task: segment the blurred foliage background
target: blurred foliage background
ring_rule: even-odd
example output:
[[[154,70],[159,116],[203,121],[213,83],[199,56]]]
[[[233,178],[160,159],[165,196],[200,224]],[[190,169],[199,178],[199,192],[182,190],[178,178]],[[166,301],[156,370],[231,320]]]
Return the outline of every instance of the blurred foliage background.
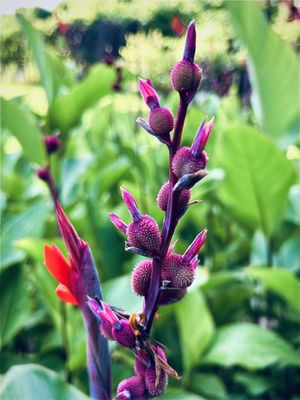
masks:
[[[164,399],[264,399],[300,399],[299,356],[300,196],[299,175],[300,87],[299,80],[300,12],[295,1],[166,1],[67,0],[51,12],[43,9],[21,9],[15,15],[1,16],[1,190],[2,237],[1,242],[1,399],[84,399],[88,393],[85,359],[85,338],[79,311],[71,306],[63,307],[54,294],[56,284],[43,265],[43,245],[55,242],[65,251],[58,234],[51,201],[47,188],[35,175],[36,167],[45,165],[46,157],[41,138],[56,132],[64,144],[59,153],[50,158],[61,201],[81,237],[90,243],[103,284],[105,301],[133,312],[141,310],[141,300],[130,292],[130,272],[140,257],[125,252],[123,239],[109,222],[107,212],[112,211],[129,220],[119,192],[120,185],[126,185],[136,196],[143,212],[151,214],[161,223],[163,216],[155,203],[156,194],[168,175],[168,159],[165,147],[141,130],[134,122],[138,116],[146,116],[147,111],[138,93],[137,76],[150,77],[159,92],[163,103],[176,111],[179,96],[170,89],[169,73],[173,65],[181,56],[185,28],[191,19],[196,19],[198,31],[197,61],[203,68],[204,76],[196,98],[189,110],[183,137],[184,144],[190,144],[203,117],[216,115],[216,123],[208,146],[210,175],[193,189],[193,198],[206,200],[189,209],[176,230],[177,251],[182,252],[201,229],[208,227],[208,240],[200,256],[201,261],[197,281],[183,301],[160,309],[160,319],[154,324],[153,337],[165,344],[170,363],[184,378],[178,382],[171,380]],[[132,375],[133,356],[129,352],[112,344],[114,388],[121,379]]]

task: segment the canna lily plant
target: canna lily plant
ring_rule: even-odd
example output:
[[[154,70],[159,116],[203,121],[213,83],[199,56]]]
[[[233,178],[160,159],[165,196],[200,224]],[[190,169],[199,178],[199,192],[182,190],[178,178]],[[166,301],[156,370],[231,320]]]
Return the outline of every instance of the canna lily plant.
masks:
[[[156,198],[157,206],[165,213],[161,230],[155,219],[148,215],[142,214],[134,197],[126,188],[121,187],[121,195],[132,220],[126,223],[113,213],[109,213],[109,217],[114,226],[126,237],[125,250],[141,255],[145,258],[134,267],[131,276],[131,286],[134,293],[144,297],[143,309],[138,313],[130,315],[127,311],[106,303],[102,298],[101,287],[91,251],[87,243],[79,237],[60,205],[49,167],[37,171],[38,176],[47,183],[55,203],[58,225],[68,252],[68,261],[56,246],[46,246],[44,250],[45,264],[49,271],[58,282],[56,293],[59,298],[80,308],[86,329],[89,379],[92,399],[111,399],[110,358],[107,341],[113,341],[133,352],[135,358],[134,375],[118,384],[115,399],[122,400],[128,399],[137,400],[148,399],[162,395],[167,385],[169,377],[180,379],[179,374],[169,365],[163,344],[155,344],[151,337],[151,329],[159,307],[180,301],[186,294],[195,277],[195,271],[199,263],[198,254],[206,239],[207,229],[201,231],[183,254],[176,253],[172,238],[178,222],[192,204],[198,203],[190,200],[192,187],[207,175],[205,169],[208,159],[205,147],[213,127],[214,119],[201,123],[191,147],[181,147],[181,140],[188,107],[195,96],[202,76],[202,71],[194,61],[196,46],[196,35],[195,24],[192,20],[187,30],[183,59],[174,65],[171,75],[172,88],[179,93],[179,106],[175,120],[170,110],[160,105],[160,99],[150,80],[139,80],[139,88],[143,99],[149,109],[148,121],[138,117],[137,123],[166,146],[169,154],[169,180],[163,184]],[[49,155],[61,146],[57,141],[48,139],[45,144]]]

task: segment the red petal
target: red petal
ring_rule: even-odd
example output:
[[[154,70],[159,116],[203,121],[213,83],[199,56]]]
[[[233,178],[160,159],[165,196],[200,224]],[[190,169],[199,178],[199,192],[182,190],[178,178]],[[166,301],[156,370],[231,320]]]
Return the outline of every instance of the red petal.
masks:
[[[65,285],[61,284],[59,284],[55,292],[58,297],[62,300],[68,303],[70,303],[74,305],[78,305],[78,303],[76,299],[71,292]]]
[[[70,286],[70,266],[61,252],[56,245],[51,246],[44,246],[44,262],[47,268],[52,275],[58,282],[63,284],[68,287]]]

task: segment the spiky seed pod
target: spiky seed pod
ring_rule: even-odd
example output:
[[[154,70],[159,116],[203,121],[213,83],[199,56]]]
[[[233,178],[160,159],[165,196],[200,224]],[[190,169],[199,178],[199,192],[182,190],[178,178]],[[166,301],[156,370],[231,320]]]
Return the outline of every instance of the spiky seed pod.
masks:
[[[157,222],[151,217],[147,215],[142,215],[140,219],[136,221],[131,222],[128,226],[126,232],[127,237],[129,245],[140,249],[152,255],[157,255],[160,247],[161,239],[159,228]]]
[[[202,151],[199,157],[193,156],[191,152],[191,148],[187,147],[181,147],[176,153],[173,160],[172,167],[175,174],[178,178],[182,177],[183,175],[188,174],[194,173],[202,169],[204,169],[207,163],[208,159],[206,152]]]
[[[150,111],[148,119],[149,127],[150,125],[151,130],[159,136],[164,136],[170,133],[170,132],[174,127],[174,120],[172,112],[169,109],[161,107],[157,107],[150,110]]]
[[[142,378],[138,376],[133,376],[131,377],[126,379],[120,382],[117,388],[117,399],[122,398],[122,393],[124,399],[136,400],[140,400],[144,399],[145,390],[145,386],[144,382]],[[130,396],[131,397],[126,397],[126,396]]]
[[[114,325],[112,329],[112,334],[115,340],[120,344],[126,347],[130,348],[134,348],[135,344],[135,337],[131,327],[128,320],[122,319],[117,322]]]
[[[166,211],[167,209],[168,202],[169,196],[169,186],[170,188],[169,182],[165,182],[162,186],[158,194],[156,199],[157,205],[162,211]],[[191,194],[190,190],[186,189],[180,193],[178,204],[180,210],[187,206],[191,196]]]
[[[148,392],[153,397],[162,395],[163,394],[168,382],[168,376],[166,372],[160,368],[158,384],[156,385],[155,385],[157,378],[157,370],[153,364],[151,366],[145,369],[145,385]],[[161,359],[166,362],[167,360],[166,356],[163,350],[163,349],[158,346],[152,346],[154,351],[158,354]]]
[[[163,265],[162,272],[162,279],[165,280],[170,281],[170,287],[177,288],[185,288],[191,285],[195,277],[195,269],[193,265],[189,262],[184,262],[182,255],[174,253],[167,257]]]
[[[174,89],[179,92],[185,92],[196,91],[199,85],[202,75],[202,71],[200,67],[196,64],[186,60],[183,60],[175,64],[171,72],[171,82]]]
[[[134,267],[134,268],[131,275],[131,287],[132,289],[137,295],[142,296],[146,296],[148,292],[149,287],[151,278],[152,266],[152,260],[144,260],[140,262]]]

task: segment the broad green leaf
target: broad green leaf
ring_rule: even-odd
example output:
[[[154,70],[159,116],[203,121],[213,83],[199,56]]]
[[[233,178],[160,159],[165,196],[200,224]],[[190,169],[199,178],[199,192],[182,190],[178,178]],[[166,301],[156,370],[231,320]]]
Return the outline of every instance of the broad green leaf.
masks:
[[[300,310],[300,282],[293,273],[287,270],[280,268],[246,268],[245,271],[247,275],[263,283],[266,288],[273,292],[286,301],[290,307],[299,312]]]
[[[213,320],[204,297],[199,289],[194,289],[187,294],[184,299],[177,304],[175,309],[178,326],[180,334],[181,345],[183,354],[183,363],[186,373],[189,373],[195,365],[199,364],[202,353],[210,342],[215,330]]]
[[[22,146],[24,155],[29,161],[43,165],[45,158],[45,152],[41,137],[41,133],[32,115],[20,105],[16,105],[13,101],[7,101],[2,98],[0,99],[1,115],[1,126],[8,129],[9,132],[16,137]]]
[[[103,193],[107,192],[113,186],[121,180],[121,179],[129,169],[130,167],[129,163],[127,159],[123,157],[120,157],[120,158],[112,163],[108,164],[106,168],[102,169],[99,175],[99,179],[100,189]]]
[[[210,348],[203,359],[204,363],[229,367],[234,366],[240,366],[252,370],[261,369],[276,363],[281,366],[290,365],[300,365],[299,356],[289,343],[287,342],[276,333],[256,325],[248,323],[237,323],[225,326],[218,330]]]
[[[162,400],[206,400],[205,398],[193,393],[182,390],[176,389],[169,387],[167,387],[166,392],[167,393],[159,397]]]
[[[300,256],[300,240],[299,235],[296,231],[296,234],[288,240],[287,240],[280,246],[279,251],[275,254],[274,259],[274,265],[279,265],[284,268],[295,273],[299,274],[300,270],[300,262],[299,264]],[[260,263],[261,266],[265,263]]]
[[[123,277],[108,280],[102,285],[104,294],[103,297],[107,303],[111,304],[111,305],[119,307],[126,310],[130,312],[136,312],[141,309],[142,304],[142,299],[135,295],[132,291],[130,285],[130,276],[125,274]]]
[[[29,298],[24,283],[24,277],[20,266],[15,266],[6,270],[1,273],[1,303],[0,307],[1,313],[1,322],[0,326],[1,336],[0,334],[1,342],[1,347],[9,342],[25,325],[28,319],[30,312]]]
[[[242,41],[248,52],[250,67],[250,76],[253,88],[253,104],[256,115],[261,125],[265,132],[275,137],[281,137],[289,133],[298,126],[300,119],[300,112],[299,91],[300,85],[299,62],[296,54],[288,43],[287,43],[274,32],[272,30],[258,4],[253,1],[227,1],[226,5],[230,12],[232,19],[233,26],[239,39]]]
[[[113,69],[105,65],[97,65],[91,69],[85,79],[70,90],[68,94],[57,97],[52,104],[49,111],[49,122],[52,128],[59,128],[63,131],[66,131],[77,124],[85,110],[93,105],[102,97],[108,94],[110,91],[115,78],[115,73]]]
[[[226,393],[226,389],[222,380],[217,375],[209,373],[193,373],[190,380],[189,389],[195,392],[205,396],[211,399],[218,400],[227,399],[228,397]]]
[[[53,76],[48,54],[45,49],[45,45],[42,34],[33,28],[32,24],[25,18],[21,14],[17,14],[17,18],[23,31],[25,34],[37,65],[39,70],[41,80],[46,92],[49,103],[51,103],[53,99],[54,95],[54,89]]]
[[[261,228],[267,236],[271,235],[283,216],[287,202],[289,189],[295,180],[295,175],[292,164],[270,139],[262,135],[255,129],[245,125],[241,125],[232,128],[223,134],[216,150],[216,162],[218,166],[224,169],[225,177],[218,192],[220,200],[234,217],[253,229]]]
[[[3,400],[31,400],[35,399],[48,400],[60,399],[65,400],[88,400],[88,397],[73,386],[64,382],[58,374],[50,370],[39,365],[31,364],[12,367],[4,377],[0,387],[0,398]]]
[[[45,202],[37,202],[22,213],[17,215],[11,215],[3,221],[1,240],[1,251],[0,266],[3,268],[22,260],[24,256],[23,252],[15,246],[15,242],[26,237],[39,237],[43,231],[45,222],[49,212],[49,203]]]

